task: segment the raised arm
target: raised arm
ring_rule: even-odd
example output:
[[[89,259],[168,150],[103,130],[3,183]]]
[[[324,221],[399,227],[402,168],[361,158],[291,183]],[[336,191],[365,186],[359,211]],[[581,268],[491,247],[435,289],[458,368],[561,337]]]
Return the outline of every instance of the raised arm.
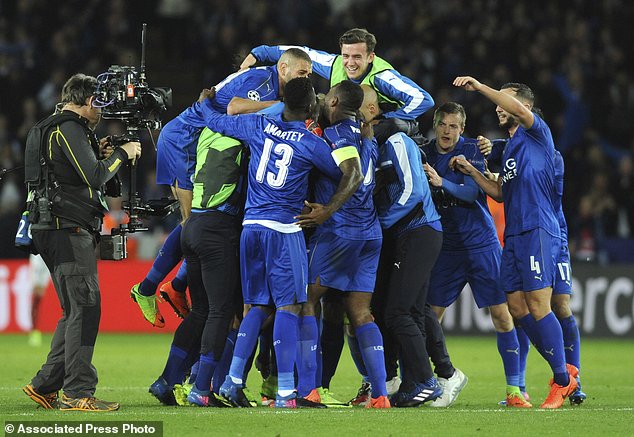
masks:
[[[227,115],[233,115],[255,113],[274,105],[280,102],[279,100],[265,101],[255,101],[247,98],[237,97],[233,97],[229,103],[227,107]]]
[[[276,63],[284,52],[291,48],[298,48],[306,52],[312,60],[313,71],[320,76],[326,79],[330,79],[332,65],[337,55],[303,46],[286,45],[272,46],[261,45],[252,49],[251,53],[245,58],[240,66],[240,69],[246,68],[253,65],[257,62],[270,63]]]
[[[520,124],[525,128],[529,129],[534,124],[534,116],[531,110],[516,98],[506,92],[496,90],[486,85],[481,83],[472,77],[468,76],[462,76],[454,79],[453,86],[461,87],[468,91],[476,91],[483,95],[501,108],[517,118]]]

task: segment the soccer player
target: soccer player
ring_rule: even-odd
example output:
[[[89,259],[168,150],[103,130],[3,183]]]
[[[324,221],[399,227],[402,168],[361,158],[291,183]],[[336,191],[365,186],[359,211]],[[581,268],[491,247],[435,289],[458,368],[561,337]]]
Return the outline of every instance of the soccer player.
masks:
[[[200,406],[222,406],[221,401],[210,392],[211,382],[222,358],[228,336],[230,321],[241,309],[241,300],[239,290],[239,247],[240,219],[243,209],[246,190],[246,152],[240,141],[216,133],[208,136],[201,135],[197,148],[197,161],[194,179],[192,212],[183,226],[181,237],[182,247],[187,263],[187,273],[192,309],[176,329],[165,368],[161,376],[150,386],[150,392],[165,405],[174,405],[183,401],[186,394],[188,402]],[[185,373],[197,358],[198,364],[191,391],[187,394],[182,385]],[[226,358],[227,367],[231,355]]]
[[[200,103],[196,102],[164,126],[159,136],[157,147],[157,184],[170,185],[174,195],[179,201],[183,222],[189,217],[192,203],[197,143],[202,135],[202,141],[209,141],[215,132],[202,129],[206,126],[200,108]],[[266,108],[278,102],[285,84],[295,77],[305,77],[312,73],[311,61],[304,51],[294,49],[281,57],[275,66],[254,68],[233,73],[217,85],[213,105],[217,111],[231,114],[253,112]],[[182,224],[179,224],[169,235],[155,260],[151,269],[143,281],[134,285],[131,290],[131,296],[138,304],[146,320],[156,327],[162,328],[165,324],[156,301],[156,290],[158,285],[182,258],[180,239]],[[170,303],[179,316],[185,316],[189,310],[187,300],[184,293],[186,286],[186,267],[182,265],[176,279],[161,286],[161,296]]]
[[[301,361],[299,371],[298,395],[314,402],[322,402],[316,381],[317,355],[319,336],[315,310],[322,296],[330,289],[343,291],[346,312],[360,344],[364,363],[373,388],[371,401],[366,406],[370,408],[390,408],[385,382],[386,378],[382,336],[370,312],[370,304],[374,288],[382,238],[381,229],[372,197],[374,185],[374,173],[378,156],[378,148],[369,124],[364,124],[364,131],[356,119],[356,114],[364,99],[364,93],[359,85],[347,79],[331,88],[324,100],[324,115],[331,125],[324,129],[323,137],[339,155],[359,155],[364,180],[352,197],[328,220],[318,227],[310,239],[308,302],[303,306],[300,328]],[[317,177],[314,189],[317,203],[326,203],[336,189],[339,178],[334,179],[324,174]]]
[[[542,119],[531,111],[534,101],[534,94],[527,85],[516,83],[504,84],[499,92],[469,76],[455,78],[453,85],[469,91],[477,91],[497,105],[496,110],[501,127],[508,130],[510,138],[503,152],[504,169],[497,182],[488,179],[464,158],[455,156],[453,165],[472,178],[485,192],[498,201],[504,201],[506,223],[500,271],[500,283],[506,293],[511,314],[518,321],[533,343],[538,345],[554,374],[549,394],[540,408],[559,408],[577,387],[578,368],[570,364],[566,364],[562,331],[560,324],[551,309],[552,288],[555,281],[556,259],[561,249],[559,224],[554,203],[555,183],[554,144],[549,127]]]
[[[383,244],[380,257],[373,308],[377,318],[382,318],[387,329],[398,343],[402,369],[402,382],[397,393],[390,399],[393,407],[412,407],[437,399],[443,392],[432,371],[426,347],[425,309],[430,273],[442,246],[442,228],[439,216],[434,207],[428,183],[423,170],[421,155],[417,144],[402,132],[393,135],[383,144],[379,145],[379,158],[376,176],[375,202],[383,232]],[[365,87],[367,105],[364,100],[364,117],[370,121],[380,113],[376,91]]]
[[[374,88],[378,95],[379,102],[385,109],[378,123],[374,125],[374,134],[378,138],[385,136],[384,131],[399,130],[411,136],[418,133],[418,125],[415,119],[434,106],[434,101],[430,94],[410,79],[402,75],[386,61],[375,54],[374,50],[377,43],[375,36],[365,29],[353,28],[344,33],[339,40],[341,54],[337,55],[305,47],[284,45],[276,46],[257,46],[243,61],[240,68],[247,68],[258,62],[276,62],[285,51],[293,47],[299,47],[311,56],[314,73],[330,81],[330,88],[347,78],[359,84],[365,84]]]
[[[296,396],[294,376],[298,338],[298,315],[302,304],[306,301],[307,269],[306,247],[300,226],[316,226],[328,219],[358,188],[363,178],[357,154],[345,147],[344,153],[330,148],[325,141],[307,130],[304,121],[313,116],[317,99],[309,78],[297,78],[288,82],[284,90],[285,106],[281,117],[271,118],[257,114],[252,114],[230,117],[217,112],[208,99],[203,104],[203,109],[208,112],[206,123],[210,129],[245,142],[251,151],[248,173],[248,190],[240,246],[240,256],[244,303],[252,305],[240,326],[229,374],[220,389],[220,394],[236,406],[249,406],[243,391],[244,384],[243,377],[245,363],[253,352],[263,321],[275,310],[274,347],[277,359],[278,385],[275,408],[324,407]],[[314,168],[333,176],[343,173],[336,190],[327,204],[307,203],[308,173]],[[298,219],[304,205],[311,211]]]
[[[497,334],[497,345],[504,367],[506,379],[506,405],[510,407],[532,407],[521,394],[519,386],[519,345],[512,318],[509,312],[505,294],[497,285],[502,248],[498,240],[492,217],[487,206],[486,196],[472,178],[452,169],[449,164],[454,156],[462,156],[481,172],[485,170],[484,156],[479,151],[478,140],[463,137],[467,114],[461,104],[448,102],[436,109],[433,122],[435,137],[424,149],[428,161],[424,166],[431,186],[436,188],[434,199],[443,224],[443,247],[431,275],[429,296],[427,300],[441,321],[447,307],[457,300],[465,284],[469,283],[479,308],[488,308]],[[465,374],[456,369],[456,374],[447,379],[438,378],[444,389],[444,406],[451,405],[466,382]]]
[[[555,150],[555,180],[556,194],[555,203],[558,213],[558,219],[561,231],[561,251],[557,260],[557,269],[551,302],[552,308],[561,325],[563,334],[566,363],[573,365],[580,371],[580,335],[576,320],[569,306],[572,290],[570,255],[568,247],[568,229],[566,220],[563,212],[562,201],[564,185],[564,160],[559,151]],[[577,375],[577,389],[569,396],[570,403],[579,405],[583,403],[587,396],[581,389],[580,377]]]

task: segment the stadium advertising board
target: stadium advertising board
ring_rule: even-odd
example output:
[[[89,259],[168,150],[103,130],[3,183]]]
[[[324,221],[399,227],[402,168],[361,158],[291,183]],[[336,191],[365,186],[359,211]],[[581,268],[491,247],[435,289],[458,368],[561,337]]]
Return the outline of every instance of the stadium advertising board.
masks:
[[[590,336],[634,338],[634,265],[603,267],[588,265],[575,265],[573,273],[573,293],[571,306],[582,334]],[[99,274],[102,297],[101,331],[122,332],[168,332],[174,330],[179,321],[166,304],[161,306],[167,324],[165,329],[158,330],[143,320],[137,306],[129,297],[129,289],[151,266],[150,262],[128,260],[123,262],[99,261]],[[31,300],[29,266],[27,260],[0,260],[0,332],[20,332],[30,330],[30,304]],[[479,334],[493,332],[493,327],[487,312],[476,308],[468,285],[461,297],[446,313],[443,326],[447,334]],[[50,284],[40,310],[40,331],[53,331],[61,313],[53,288]]]

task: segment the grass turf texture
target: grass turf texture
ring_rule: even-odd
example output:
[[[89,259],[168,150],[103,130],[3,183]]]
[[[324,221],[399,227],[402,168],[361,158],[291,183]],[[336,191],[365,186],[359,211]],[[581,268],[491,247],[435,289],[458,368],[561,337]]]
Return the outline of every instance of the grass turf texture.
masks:
[[[250,409],[224,409],[162,406],[146,391],[162,370],[172,337],[164,334],[145,335],[101,334],[98,339],[94,360],[100,380],[96,395],[106,400],[121,402],[121,410],[114,413],[65,412],[39,409],[21,390],[39,368],[47,353],[51,335],[45,335],[40,348],[28,347],[26,335],[0,335],[1,370],[0,375],[0,416],[3,420],[48,421],[108,420],[163,421],[165,436],[196,435],[275,436],[306,435],[392,435],[396,436],[443,435],[632,435],[634,431],[634,380],[631,369],[634,358],[634,341],[585,339],[582,344],[582,383],[588,398],[582,406],[572,407],[566,402],[562,410],[544,411],[537,408],[547,394],[547,382],[551,375],[547,366],[533,349],[529,355],[527,382],[534,408],[530,410],[507,410],[496,403],[504,398],[505,388],[501,362],[496,349],[495,337],[449,337],[448,345],[454,364],[468,375],[470,381],[454,405],[447,409],[436,409],[426,406],[414,409],[368,410],[360,408],[346,409],[280,411],[262,407]],[[355,395],[361,381],[346,349],[330,388],[337,398],[346,401]],[[259,392],[261,378],[254,368],[250,373],[248,385],[252,394]]]

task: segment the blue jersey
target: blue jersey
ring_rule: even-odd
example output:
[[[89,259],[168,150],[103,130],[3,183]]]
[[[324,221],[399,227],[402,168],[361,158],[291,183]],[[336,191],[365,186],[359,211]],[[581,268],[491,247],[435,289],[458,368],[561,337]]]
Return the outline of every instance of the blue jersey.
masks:
[[[374,176],[378,154],[378,146],[375,140],[362,140],[359,122],[351,120],[342,120],[324,130],[323,137],[333,150],[338,150],[348,147],[353,147],[358,151],[361,167],[365,178],[355,193],[325,222],[317,228],[316,233],[329,231],[340,237],[353,240],[370,240],[382,238],[382,232],[372,197],[375,184]],[[326,204],[335,192],[340,180],[341,172],[336,179],[323,175],[318,176],[315,185],[315,192],[316,202]]]
[[[260,114],[250,114],[234,116],[224,115],[214,110],[208,98],[201,106],[205,115],[205,120],[210,129],[245,142],[251,151],[248,173],[248,186],[245,210],[245,224],[255,223],[284,232],[296,232],[302,230],[297,226],[292,224],[296,222],[295,216],[300,214],[307,196],[308,176],[311,169],[315,167],[320,171],[333,176],[339,171],[331,154],[332,150],[323,139],[311,133],[306,129],[304,121],[285,122],[280,116],[270,118]]]
[[[277,66],[269,66],[246,69],[239,71],[230,75],[215,86],[216,94],[211,101],[215,110],[222,113],[226,113],[229,104],[233,97],[247,98],[256,101],[269,101],[276,100],[279,95],[279,80]],[[178,117],[182,122],[188,125],[201,128],[206,126],[200,103],[196,102],[191,106],[183,111]]]
[[[568,230],[566,220],[563,211],[562,202],[564,187],[564,161],[560,151],[555,150],[555,201],[555,207],[558,213],[557,214],[561,235],[561,239],[567,243],[568,237]]]
[[[554,144],[549,127],[538,115],[534,114],[534,124],[528,129],[520,126],[506,144],[502,158],[503,167],[501,175],[506,223],[504,233],[505,237],[517,235],[537,228],[541,228],[551,235],[557,237],[561,236],[557,219],[557,211],[553,204],[554,200],[555,184]]]
[[[437,230],[441,231],[440,217],[433,204],[429,185],[423,169],[420,150],[415,142],[404,133],[398,133],[391,136],[386,143],[380,146],[377,179],[378,190],[375,200],[381,226],[385,229],[389,229],[397,225],[396,231],[403,231],[420,226],[429,225]],[[404,218],[408,223],[403,223]]]
[[[383,113],[383,118],[395,118],[413,120],[434,106],[434,101],[430,94],[410,79],[402,75],[394,69],[389,69],[375,75],[373,81],[374,88],[380,93],[395,101],[402,102],[401,106],[393,111]],[[333,65],[338,56],[341,56],[305,47],[285,45],[275,46],[262,45],[252,49],[251,54],[260,62],[277,62],[284,51],[290,48],[299,48],[305,51],[311,57],[313,72],[330,81]],[[360,84],[366,76],[353,81]],[[372,69],[368,67],[368,72]]]
[[[443,251],[472,251],[490,247],[492,245],[499,245],[493,220],[487,204],[486,195],[477,185],[473,179],[459,171],[454,171],[449,168],[449,162],[452,157],[462,155],[479,171],[484,172],[485,168],[484,158],[479,150],[476,139],[466,139],[461,137],[453,150],[445,154],[438,153],[435,140],[431,141],[425,148],[428,164],[434,168],[439,176],[443,178],[443,188],[446,193],[447,200],[436,204],[437,209],[440,214],[443,230]]]

